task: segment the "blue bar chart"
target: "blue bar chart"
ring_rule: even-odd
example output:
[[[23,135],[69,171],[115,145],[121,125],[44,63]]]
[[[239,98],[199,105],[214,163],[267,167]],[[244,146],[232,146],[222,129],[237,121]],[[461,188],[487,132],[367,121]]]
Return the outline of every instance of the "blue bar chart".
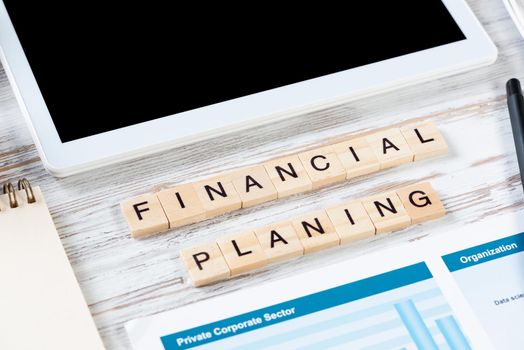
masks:
[[[389,272],[268,307],[177,333],[171,334],[162,339],[165,350],[193,348],[221,350],[262,349],[280,350],[353,349],[369,350],[400,349],[412,350],[416,349],[429,350],[470,350],[468,342],[455,319],[450,307],[425,264],[420,263]],[[268,316],[279,313],[286,316],[274,321]]]
[[[438,350],[442,347],[438,346],[417,308],[412,299],[408,299],[394,305],[405,327],[409,333],[418,350],[419,349],[430,350]],[[456,320],[451,314],[444,317],[436,319],[435,322],[440,332],[444,338],[449,349],[454,350],[472,350],[467,340],[459,326]]]
[[[422,317],[416,308],[412,300],[408,299],[394,305],[404,325],[407,329],[418,349],[439,350],[429,330],[423,320]]]
[[[451,349],[462,350],[470,350],[471,348],[468,343],[457,322],[453,316],[448,316],[443,318],[436,320],[437,325],[447,342]]]

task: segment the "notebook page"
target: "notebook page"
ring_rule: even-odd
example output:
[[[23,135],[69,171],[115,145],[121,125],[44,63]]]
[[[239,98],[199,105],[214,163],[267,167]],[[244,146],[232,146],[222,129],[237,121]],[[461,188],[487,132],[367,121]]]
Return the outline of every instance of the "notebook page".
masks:
[[[10,209],[7,195],[0,195],[0,349],[47,349],[51,350],[79,349],[94,350],[103,349],[103,345],[61,243],[39,187],[33,187],[36,203],[28,204],[24,191],[16,191],[19,207]]]

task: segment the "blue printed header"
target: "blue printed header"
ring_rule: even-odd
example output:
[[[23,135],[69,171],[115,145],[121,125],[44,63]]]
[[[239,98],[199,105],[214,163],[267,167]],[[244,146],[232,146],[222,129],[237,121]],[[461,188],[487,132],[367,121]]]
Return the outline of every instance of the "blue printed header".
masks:
[[[421,263],[412,265],[326,290],[285,302],[232,317],[183,331],[160,337],[165,350],[188,349],[261,328],[343,304],[428,279],[433,278],[425,263]]]
[[[520,252],[524,250],[524,233],[520,233],[512,236],[490,242],[463,250],[443,256],[442,258],[451,272],[473,266],[516,253]]]

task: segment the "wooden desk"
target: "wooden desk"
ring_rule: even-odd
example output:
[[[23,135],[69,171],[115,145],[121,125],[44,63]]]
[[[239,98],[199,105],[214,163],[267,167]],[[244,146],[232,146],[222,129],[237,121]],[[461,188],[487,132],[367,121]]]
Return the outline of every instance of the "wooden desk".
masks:
[[[349,103],[270,125],[174,149],[170,151],[64,179],[52,178],[43,168],[4,73],[0,70],[0,181],[13,180],[23,174],[42,187],[62,240],[100,332],[108,349],[131,349],[123,327],[128,320],[176,308],[180,306],[336,262],[407,241],[440,234],[458,226],[524,207],[524,200],[506,107],[504,84],[509,77],[524,78],[524,40],[519,35],[501,1],[468,1],[500,50],[497,62],[485,68]],[[360,132],[422,117],[435,120],[449,141],[450,153],[446,158],[421,162],[379,173],[370,177],[244,210],[143,240],[132,240],[117,205],[122,199],[182,182],[212,175],[235,167],[255,163],[309,146],[340,138],[350,133]],[[330,206],[345,200],[379,192],[419,180],[429,180],[440,194],[449,213],[444,219],[413,227],[406,230],[309,256],[201,289],[191,288],[177,254],[180,248],[244,228],[261,226],[279,220],[284,220],[302,213]]]

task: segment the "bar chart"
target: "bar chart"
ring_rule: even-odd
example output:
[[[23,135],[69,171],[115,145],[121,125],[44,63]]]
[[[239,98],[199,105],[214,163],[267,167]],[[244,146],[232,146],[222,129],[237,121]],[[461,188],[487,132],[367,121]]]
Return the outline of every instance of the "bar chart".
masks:
[[[326,349],[399,350],[403,349],[410,350],[418,349],[471,350],[468,341],[448,304],[424,263],[421,263],[358,281],[269,307],[186,331],[170,335],[164,341],[165,350],[188,348],[222,350],[261,349],[282,350],[299,349],[303,350]],[[281,322],[269,323],[262,322],[250,328],[238,330],[233,336],[218,336],[212,337],[203,344],[179,345],[185,337],[202,332],[208,332],[214,336],[217,329],[227,329],[233,325],[241,325],[243,321],[259,317],[263,320],[266,315],[284,309],[293,309],[293,314]]]
[[[441,348],[437,344],[421,315],[417,309],[412,299],[408,299],[394,305],[399,315],[412,340],[418,349],[437,350]],[[444,338],[448,347],[454,350],[467,350],[471,349],[466,339],[454,317],[451,315],[435,319],[435,321],[440,332]]]

